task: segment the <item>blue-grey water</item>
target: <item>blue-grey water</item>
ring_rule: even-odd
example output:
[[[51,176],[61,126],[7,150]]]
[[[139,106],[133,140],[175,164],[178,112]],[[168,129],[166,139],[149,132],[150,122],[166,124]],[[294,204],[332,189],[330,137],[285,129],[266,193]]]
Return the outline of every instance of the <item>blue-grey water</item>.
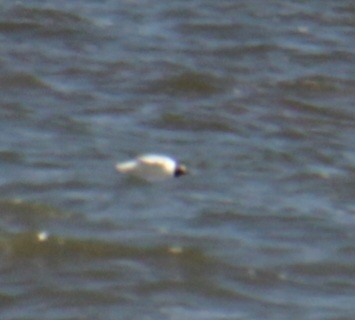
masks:
[[[215,320],[355,319],[355,6],[353,0],[330,1],[262,0],[122,1],[67,1],[4,0],[0,4],[0,320],[124,319]],[[115,163],[145,152],[156,152],[170,155],[187,164],[191,172],[188,176],[154,184],[120,176],[114,169]]]

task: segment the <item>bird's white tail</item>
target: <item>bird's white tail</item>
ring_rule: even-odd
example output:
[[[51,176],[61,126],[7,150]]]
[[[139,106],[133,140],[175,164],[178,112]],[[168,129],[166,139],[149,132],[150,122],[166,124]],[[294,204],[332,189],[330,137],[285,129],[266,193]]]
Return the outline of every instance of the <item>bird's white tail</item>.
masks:
[[[128,162],[117,163],[115,167],[117,171],[123,173],[127,173],[131,171],[135,168],[136,164],[136,161],[126,161]]]

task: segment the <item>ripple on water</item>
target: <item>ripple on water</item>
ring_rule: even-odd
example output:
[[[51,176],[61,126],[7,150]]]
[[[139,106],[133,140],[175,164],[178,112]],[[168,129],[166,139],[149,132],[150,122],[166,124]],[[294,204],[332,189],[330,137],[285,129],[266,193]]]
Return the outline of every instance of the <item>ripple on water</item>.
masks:
[[[49,86],[37,76],[23,72],[18,72],[20,73],[11,74],[7,74],[0,76],[0,84],[3,88],[7,88],[12,90],[27,89],[34,90],[38,90],[49,89]]]
[[[185,71],[172,76],[157,80],[152,82],[152,83],[149,87],[149,92],[157,92],[171,95],[175,95],[179,96],[183,95],[198,96],[209,96],[214,94],[223,92],[226,83],[224,79],[219,79],[215,76],[211,74],[207,74],[198,72],[189,71]]]
[[[0,210],[1,214],[0,227],[4,232],[8,232],[12,230],[24,230],[40,228],[44,224],[50,220],[60,217],[61,215],[60,211],[57,210],[52,207],[45,204],[29,202],[18,199],[11,200],[0,200]]]
[[[68,34],[79,31],[84,32],[85,28],[88,24],[88,20],[81,15],[71,12],[58,10],[58,8],[54,9],[42,7],[34,7],[21,5],[17,5],[6,11],[6,17],[7,19],[0,24],[0,31],[11,32],[23,32],[27,33],[30,31],[38,32],[43,35],[58,34]]]

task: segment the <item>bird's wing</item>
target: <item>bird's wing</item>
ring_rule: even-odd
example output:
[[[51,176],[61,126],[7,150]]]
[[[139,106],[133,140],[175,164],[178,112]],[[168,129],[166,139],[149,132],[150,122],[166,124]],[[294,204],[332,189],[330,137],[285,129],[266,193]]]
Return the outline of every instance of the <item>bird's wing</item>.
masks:
[[[142,156],[138,158],[138,160],[140,163],[152,166],[161,166],[165,164],[166,163],[171,161],[169,158],[160,156],[150,155],[145,155],[147,156]]]

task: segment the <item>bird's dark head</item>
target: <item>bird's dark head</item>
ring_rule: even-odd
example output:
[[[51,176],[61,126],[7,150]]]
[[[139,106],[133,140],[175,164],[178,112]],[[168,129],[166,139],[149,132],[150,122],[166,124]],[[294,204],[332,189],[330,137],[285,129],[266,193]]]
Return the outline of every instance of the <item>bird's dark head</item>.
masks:
[[[189,172],[188,171],[185,165],[181,164],[178,164],[176,167],[174,174],[175,177],[179,177],[180,176],[185,175]]]

